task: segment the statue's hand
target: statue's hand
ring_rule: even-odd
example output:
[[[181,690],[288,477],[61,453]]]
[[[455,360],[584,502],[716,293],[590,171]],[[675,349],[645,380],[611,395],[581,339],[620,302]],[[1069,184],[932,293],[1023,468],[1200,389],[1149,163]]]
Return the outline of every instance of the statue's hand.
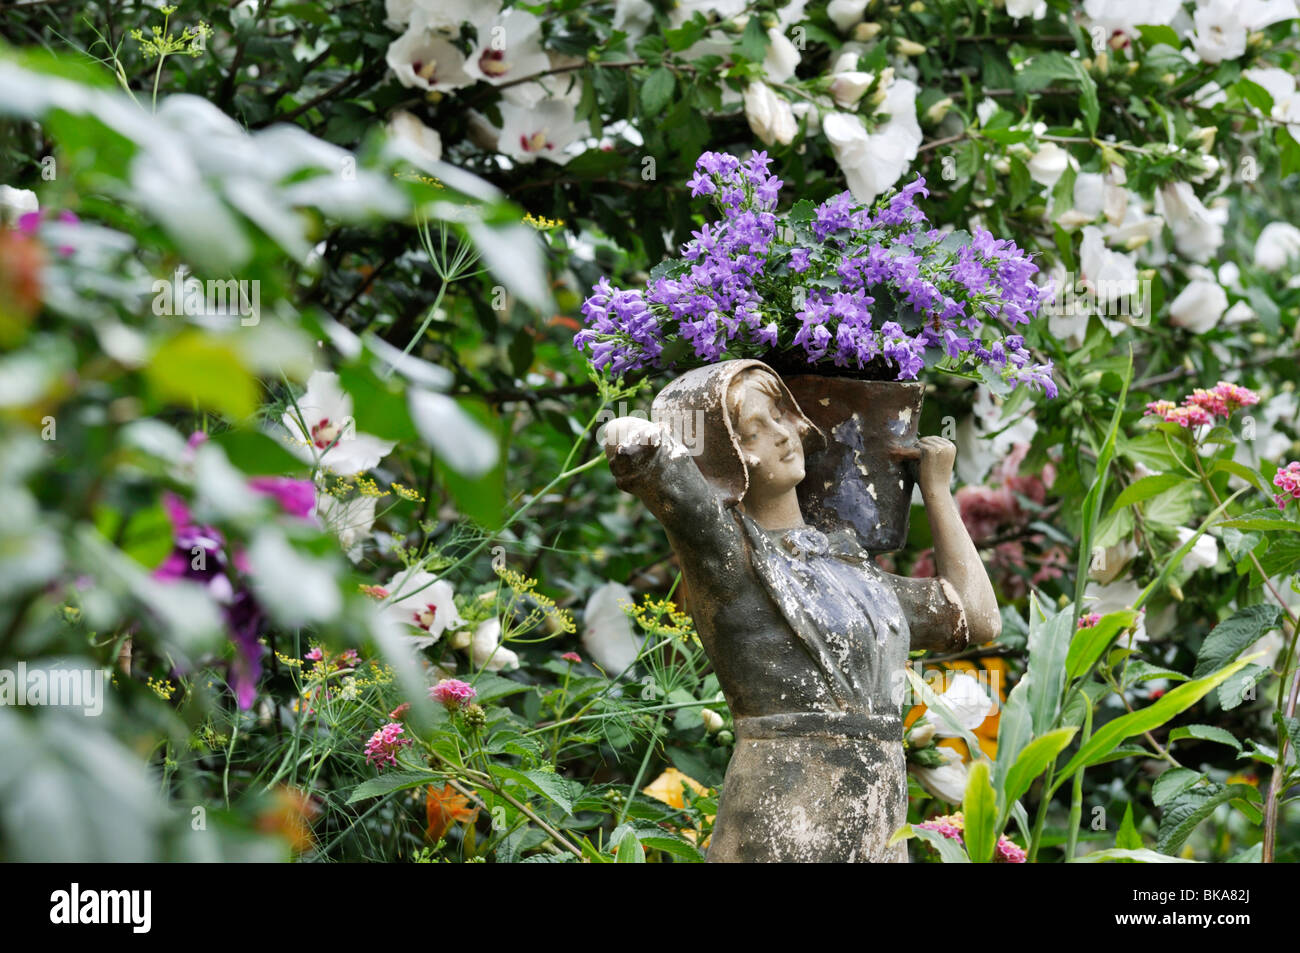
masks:
[[[616,454],[634,455],[646,448],[658,446],[664,434],[662,426],[645,419],[631,416],[616,418],[605,425],[603,436],[604,445],[607,457],[612,457]]]
[[[919,467],[919,482],[923,494],[938,491],[946,492],[949,488],[956,454],[956,447],[952,442],[944,438],[935,436],[925,436],[918,441],[921,452]]]

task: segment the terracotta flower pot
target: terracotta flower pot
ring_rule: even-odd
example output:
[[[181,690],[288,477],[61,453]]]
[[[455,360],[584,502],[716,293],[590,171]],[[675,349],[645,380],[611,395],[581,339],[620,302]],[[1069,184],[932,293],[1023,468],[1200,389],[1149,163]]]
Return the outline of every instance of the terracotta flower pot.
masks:
[[[807,457],[805,478],[797,490],[806,520],[818,526],[847,525],[855,530],[865,550],[876,553],[901,549],[905,544],[919,452],[916,441],[925,384],[918,382],[866,381],[845,377],[802,375],[783,378],[803,413],[825,433],[830,446]]]

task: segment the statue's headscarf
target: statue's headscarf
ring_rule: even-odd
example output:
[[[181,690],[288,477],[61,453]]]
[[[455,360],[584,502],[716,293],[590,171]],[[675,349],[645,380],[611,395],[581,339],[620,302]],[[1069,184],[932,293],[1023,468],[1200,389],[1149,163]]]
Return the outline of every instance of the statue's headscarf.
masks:
[[[721,493],[726,505],[733,506],[742,500],[748,488],[748,474],[737,436],[732,425],[727,399],[730,388],[740,373],[751,368],[760,369],[771,375],[782,396],[785,406],[802,420],[805,455],[826,446],[826,437],[804,414],[782,380],[769,366],[758,360],[739,359],[725,361],[691,370],[675,379],[658,394],[652,405],[651,417],[654,422],[665,424],[685,445],[699,448],[693,459],[708,482]]]

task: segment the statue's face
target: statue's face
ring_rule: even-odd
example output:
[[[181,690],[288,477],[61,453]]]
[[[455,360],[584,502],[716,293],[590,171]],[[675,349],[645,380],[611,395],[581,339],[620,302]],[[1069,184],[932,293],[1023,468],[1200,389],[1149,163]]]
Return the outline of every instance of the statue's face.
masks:
[[[748,471],[749,485],[747,497],[771,497],[787,492],[799,484],[805,477],[804,456],[797,414],[760,388],[746,382],[734,427]]]

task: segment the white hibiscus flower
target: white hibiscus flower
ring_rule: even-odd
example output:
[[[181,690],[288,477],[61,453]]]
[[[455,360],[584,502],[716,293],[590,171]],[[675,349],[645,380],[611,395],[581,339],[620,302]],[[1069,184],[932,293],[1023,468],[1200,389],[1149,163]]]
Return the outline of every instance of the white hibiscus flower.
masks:
[[[550,60],[540,44],[541,23],[535,16],[520,9],[511,8],[478,25],[478,38],[466,61],[466,70],[472,77],[486,81],[495,85],[542,73],[550,68]]]
[[[391,620],[406,625],[411,634],[411,643],[419,649],[434,645],[446,631],[460,628],[465,625],[455,606],[453,589],[451,584],[415,567],[400,572],[383,587],[389,594],[381,612]]]
[[[356,431],[352,398],[340,388],[338,375],[332,372],[316,371],[310,376],[306,391],[283,413],[282,424],[290,434],[289,449],[303,460],[342,476],[352,476],[375,467],[395,446],[394,442]]]
[[[822,127],[854,197],[861,202],[870,202],[893,185],[906,173],[922,142],[922,135],[915,111],[917,86],[909,80],[897,80],[890,87],[879,110],[890,117],[874,133],[868,133],[856,115],[834,111],[823,118]]]
[[[417,16],[406,31],[389,45],[386,55],[387,63],[403,86],[431,91],[445,92],[471,85],[473,80],[466,70],[465,58],[447,37],[432,30]]]
[[[497,149],[518,163],[531,163],[541,158],[563,165],[573,157],[565,151],[567,146],[584,137],[588,130],[585,123],[578,122],[573,106],[567,102],[559,99],[548,99],[529,107],[507,102],[501,104],[502,127],[498,136]]]

